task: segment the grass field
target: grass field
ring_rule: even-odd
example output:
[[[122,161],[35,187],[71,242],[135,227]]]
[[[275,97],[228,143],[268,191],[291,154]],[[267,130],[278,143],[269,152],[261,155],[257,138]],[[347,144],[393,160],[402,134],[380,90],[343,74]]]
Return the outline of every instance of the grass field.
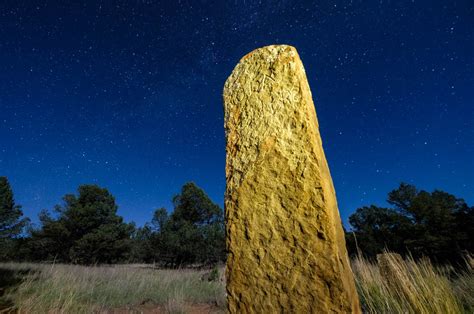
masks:
[[[434,267],[428,259],[423,259],[416,262],[410,258],[403,260],[399,255],[387,253],[380,257],[377,263],[372,263],[360,257],[352,261],[352,266],[360,299],[364,312],[369,313],[413,313],[428,314],[437,313],[441,314],[458,313],[474,313],[474,275],[472,267],[472,260],[468,258],[465,269],[456,271],[451,267]]]
[[[202,277],[209,272],[193,270],[168,270],[154,269],[146,265],[126,265],[91,267],[68,265],[62,265],[3,263],[0,267],[0,312],[10,310],[26,313],[220,313],[225,311],[225,284],[222,280],[209,281]],[[411,259],[403,260],[395,255],[388,255],[378,263],[372,263],[362,258],[353,259],[353,269],[364,313],[474,313],[474,276],[471,268],[456,272],[450,267],[436,268],[427,260],[415,262]]]
[[[225,284],[221,281],[200,280],[207,271],[186,270],[161,270],[148,268],[144,265],[125,265],[93,267],[88,267],[72,265],[20,264],[16,263],[0,264],[0,270],[4,277],[3,284],[6,288],[3,297],[3,308],[12,307],[23,313],[156,313],[218,313],[223,311],[225,303]]]

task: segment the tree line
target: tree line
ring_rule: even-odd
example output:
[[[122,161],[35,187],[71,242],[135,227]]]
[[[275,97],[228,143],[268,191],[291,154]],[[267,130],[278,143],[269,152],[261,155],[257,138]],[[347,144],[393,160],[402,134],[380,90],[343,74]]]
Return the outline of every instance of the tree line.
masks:
[[[170,267],[177,267],[195,263],[204,264],[214,264],[225,260],[224,222],[222,209],[212,201],[201,188],[191,182],[184,184],[180,193],[173,198],[174,210],[169,214],[165,208],[157,209],[154,213],[152,220],[139,228],[133,223],[126,223],[117,213],[118,207],[113,196],[107,189],[94,185],[80,185],[76,194],[68,194],[63,197],[63,204],[55,206],[52,212],[44,210],[39,214],[39,226],[32,225],[23,215],[20,206],[15,203],[12,190],[6,177],[0,177],[0,260],[39,261],[85,264],[105,264],[132,262],[160,263]]]
[[[392,207],[367,206],[357,209],[355,213],[350,216],[349,220],[352,230],[346,233],[346,241],[350,254],[354,255],[360,252],[369,257],[373,257],[385,250],[396,252],[404,255],[409,254],[416,259],[425,256],[436,262],[441,263],[449,262],[454,263],[462,262],[466,255],[474,252],[474,206],[469,207],[464,200],[441,190],[430,192],[419,190],[413,185],[402,183],[398,188],[388,193],[387,203]]]
[[[194,264],[216,264],[226,260],[223,210],[209,198],[205,192],[192,182],[184,184],[179,194],[172,198],[173,212],[163,208],[156,209],[150,222],[138,228],[134,223],[126,223],[118,214],[115,199],[109,191],[96,185],[80,185],[76,194],[68,194],[63,197],[63,203],[54,207],[52,211],[43,210],[39,215],[39,225],[32,225],[28,218],[24,218],[20,206],[15,203],[12,189],[6,177],[0,177],[0,260],[41,261],[84,264],[141,263],[157,263],[163,266],[176,267]],[[431,192],[419,190],[413,185],[402,183],[398,188],[388,193],[387,203],[392,207],[366,206],[359,208],[349,217],[350,229],[346,231],[346,242],[350,255],[363,254],[371,259],[385,250],[411,255],[416,258],[426,256],[437,262],[458,262],[467,254],[474,251],[474,206],[469,207],[464,200],[446,192],[438,190]]]

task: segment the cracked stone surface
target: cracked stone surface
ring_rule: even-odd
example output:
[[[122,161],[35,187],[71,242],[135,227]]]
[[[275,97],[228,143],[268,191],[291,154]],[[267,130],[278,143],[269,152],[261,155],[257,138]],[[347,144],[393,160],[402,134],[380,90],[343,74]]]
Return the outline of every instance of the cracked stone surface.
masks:
[[[225,83],[224,95],[225,128],[227,141],[225,210],[226,220],[226,244],[229,252],[226,266],[228,313],[360,313],[359,303],[346,249],[344,235],[338,210],[334,188],[323,149],[315,110],[304,68],[295,48],[283,44],[257,49],[243,57]]]

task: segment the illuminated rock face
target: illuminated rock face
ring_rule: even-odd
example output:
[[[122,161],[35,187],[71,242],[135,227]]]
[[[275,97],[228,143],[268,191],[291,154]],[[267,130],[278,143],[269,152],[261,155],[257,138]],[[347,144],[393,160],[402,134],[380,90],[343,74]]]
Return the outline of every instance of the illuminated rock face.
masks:
[[[359,313],[360,309],[345,244],[344,235],[337,206],[334,188],[322,146],[316,114],[310,90],[302,63],[295,49],[289,46],[281,45],[258,49],[244,56],[225,83],[224,94],[225,126],[227,142],[226,178],[227,182],[225,201],[228,257],[226,270],[228,301],[228,311],[232,313]]]

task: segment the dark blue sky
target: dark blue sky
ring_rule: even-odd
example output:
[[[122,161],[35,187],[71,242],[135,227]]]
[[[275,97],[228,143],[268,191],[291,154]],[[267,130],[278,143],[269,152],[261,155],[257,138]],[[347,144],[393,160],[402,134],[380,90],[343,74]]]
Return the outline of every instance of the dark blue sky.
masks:
[[[195,181],[219,204],[223,205],[225,153],[222,100],[223,83],[241,57],[255,48],[270,44],[286,43],[296,47],[304,63],[314,98],[325,149],[335,185],[343,220],[358,207],[374,203],[383,205],[387,193],[404,181],[430,191],[439,188],[464,198],[472,206],[474,201],[474,1],[319,1],[315,2],[293,1],[83,1],[66,5],[61,1],[14,1],[0,2],[0,175],[7,175],[14,189],[17,202],[23,205],[25,214],[34,220],[41,209],[52,209],[64,194],[74,192],[79,184],[95,183],[108,188],[116,197],[121,215],[140,224],[150,220],[154,209],[163,205],[171,209],[170,199],[186,181]]]

